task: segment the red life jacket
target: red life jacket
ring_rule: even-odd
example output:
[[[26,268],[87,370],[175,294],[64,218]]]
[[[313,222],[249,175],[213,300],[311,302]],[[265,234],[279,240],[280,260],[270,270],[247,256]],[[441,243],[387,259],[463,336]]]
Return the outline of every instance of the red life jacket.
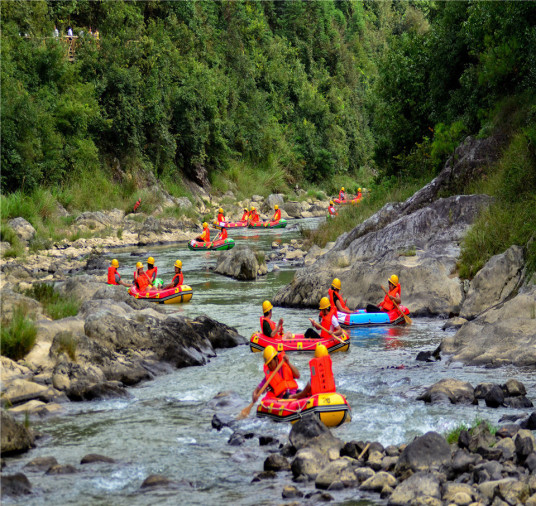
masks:
[[[277,209],[274,214],[272,221],[279,221],[281,218],[281,210],[279,209]]]
[[[254,222],[258,222],[260,219],[260,217],[255,211],[253,215],[251,215],[251,221]]]
[[[400,283],[398,283],[398,285],[386,294],[383,301],[378,305],[385,311],[390,311],[395,307],[393,301],[389,298],[389,294],[390,295],[394,297],[398,294],[400,297],[401,295],[401,290]]]
[[[342,191],[342,189],[339,193],[339,199],[342,200],[340,201],[345,200],[345,192]]]
[[[204,229],[202,234],[201,235],[202,240],[207,243],[211,242],[210,241],[210,232],[208,227],[205,229]]]
[[[350,310],[349,309],[344,301],[340,292],[336,293],[333,289],[329,288],[328,293],[332,309],[333,308],[335,308],[335,310],[338,310],[335,301],[339,299],[342,308],[348,310]]]
[[[261,334],[262,332],[264,336],[265,335],[263,332],[263,325],[264,321],[268,322],[273,333],[277,326],[278,325],[267,317],[261,316],[260,318]],[[276,336],[277,337],[281,337],[283,333],[279,332]],[[268,336],[266,337],[270,337],[272,336]]]
[[[116,281],[115,276],[117,272],[117,268],[113,266],[110,266],[108,269],[108,279],[107,283],[111,285],[118,285],[118,283]]]
[[[243,215],[240,221],[247,221],[249,216],[249,212],[245,211],[243,214]]]
[[[283,394],[288,390],[297,389],[298,387],[291,369],[288,364],[284,363],[272,379],[269,384],[272,389],[275,396],[278,397]],[[270,377],[273,371],[272,372],[265,363],[264,370],[266,381]],[[280,363],[283,359],[284,354],[279,352],[278,360]]]
[[[171,282],[172,286],[179,286],[183,284],[183,273],[181,272],[178,273],[174,275],[176,276],[173,277]],[[179,281],[178,281],[177,285],[174,284],[177,277]]]
[[[311,359],[309,363],[311,376],[311,390],[312,394],[336,392],[336,387],[332,369],[332,361],[330,355]]]
[[[153,268],[147,270],[146,273],[146,274],[150,281],[154,281],[155,278],[156,280],[157,272],[157,267],[155,266],[153,266]]]
[[[134,277],[135,283],[138,288],[140,292],[145,292],[147,288],[150,283],[150,281],[145,272],[140,275],[137,274],[137,271],[134,272]]]
[[[217,240],[223,240],[227,239],[228,235],[227,230],[223,228],[216,239]]]
[[[321,321],[320,323],[322,328],[320,335],[323,338],[329,338],[332,336],[326,331],[331,330],[332,318],[335,313],[334,307],[332,304],[331,309],[331,311],[325,316],[322,315],[322,313],[319,314]]]
[[[330,215],[334,216],[338,214],[337,213],[334,206],[331,206],[328,208]]]
[[[220,222],[225,222],[225,217],[223,213],[219,213],[217,217],[217,221]]]
[[[356,196],[356,199],[361,199],[362,197],[362,193],[360,192],[358,192]]]

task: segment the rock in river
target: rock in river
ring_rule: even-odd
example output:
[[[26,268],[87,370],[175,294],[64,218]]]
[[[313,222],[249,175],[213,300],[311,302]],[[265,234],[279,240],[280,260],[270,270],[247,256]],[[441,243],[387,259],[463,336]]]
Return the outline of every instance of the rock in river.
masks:
[[[247,247],[237,247],[230,250],[221,252],[218,258],[215,272],[221,274],[240,280],[255,280],[261,270],[266,273],[266,265],[264,259],[259,260],[254,251]]]

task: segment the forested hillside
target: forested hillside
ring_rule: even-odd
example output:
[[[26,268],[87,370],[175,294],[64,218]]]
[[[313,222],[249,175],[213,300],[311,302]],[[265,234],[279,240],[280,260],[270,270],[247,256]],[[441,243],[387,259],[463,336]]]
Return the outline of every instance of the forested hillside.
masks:
[[[186,177],[219,190],[259,192],[284,191],[296,184],[332,191],[339,185],[393,185],[434,175],[466,135],[500,135],[506,149],[515,137],[518,146],[510,156],[523,158],[508,195],[533,194],[535,153],[536,9],[534,2],[406,2],[318,1],[141,2],[80,0],[27,2],[20,0],[1,3],[2,36],[1,181],[2,193],[46,191],[69,209],[100,208],[131,199],[155,175],[173,195],[189,194],[181,183]],[[68,59],[69,42],[65,34],[70,25],[76,37],[73,62]],[[12,212],[4,205],[4,218]],[[99,30],[98,39],[88,32]]]

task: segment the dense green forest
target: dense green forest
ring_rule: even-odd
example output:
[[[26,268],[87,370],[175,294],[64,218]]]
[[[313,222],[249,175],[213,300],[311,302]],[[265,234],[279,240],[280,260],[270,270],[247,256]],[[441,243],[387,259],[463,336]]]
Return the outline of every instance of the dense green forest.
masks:
[[[1,136],[1,192],[28,195],[44,189],[70,209],[99,208],[133,196],[154,175],[172,194],[188,194],[180,181],[205,173],[215,189],[256,192],[284,191],[296,183],[332,191],[339,185],[393,185],[434,175],[466,135],[490,135],[502,129],[506,147],[516,140],[509,156],[525,160],[514,178],[509,172],[511,195],[533,197],[536,126],[536,5],[532,2],[258,1],[192,2],[67,0],[15,1],[1,3]],[[70,25],[77,36],[74,61],[68,60],[68,39],[54,36],[55,26],[63,36]],[[99,38],[89,35],[90,29],[99,31]]]

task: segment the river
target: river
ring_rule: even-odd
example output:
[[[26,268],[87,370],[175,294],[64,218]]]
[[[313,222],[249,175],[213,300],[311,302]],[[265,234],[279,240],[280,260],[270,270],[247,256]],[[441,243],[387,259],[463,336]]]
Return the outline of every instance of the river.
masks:
[[[227,442],[232,432],[229,428],[218,432],[210,427],[214,411],[205,406],[219,391],[233,390],[244,399],[244,405],[251,400],[251,393],[262,377],[262,355],[241,346],[230,350],[218,350],[218,356],[205,366],[181,369],[129,389],[132,398],[67,404],[63,415],[33,424],[45,435],[31,452],[7,460],[6,473],[25,471],[33,486],[33,495],[19,500],[21,504],[88,504],[97,505],[178,504],[280,504],[282,486],[290,481],[284,472],[277,479],[251,483],[255,472],[261,471],[270,446],[260,447],[257,438],[248,439],[243,446],[229,446]],[[427,364],[415,362],[418,351],[435,349],[444,335],[440,319],[415,318],[412,327],[353,329],[350,352],[333,354],[333,367],[339,391],[346,395],[353,412],[351,422],[332,431],[343,440],[377,440],[385,445],[405,442],[430,430],[444,433],[463,422],[470,424],[478,417],[496,423],[502,414],[517,412],[512,410],[470,406],[427,405],[414,399],[423,388],[447,376],[467,380],[474,386],[482,382],[502,382],[513,376],[526,384],[529,398],[536,398],[535,377],[514,368],[487,369],[440,362]],[[123,267],[119,270],[128,280],[137,260],[145,261],[149,254],[155,257],[160,276],[167,282],[177,258],[182,260],[186,283],[194,288],[194,297],[190,303],[166,308],[188,316],[205,314],[232,326],[247,337],[258,328],[262,302],[291,280],[295,269],[286,264],[255,282],[240,282],[212,273],[218,252],[191,252],[183,245],[147,248],[138,257],[127,251],[114,253]],[[299,236],[299,228],[290,226],[283,230],[250,231],[234,230],[228,234],[238,242],[269,254],[272,241],[286,242]],[[72,464],[78,468],[78,474],[54,476],[23,470],[24,464],[37,456],[55,456],[60,464]],[[251,417],[239,423],[241,430],[274,436],[285,442],[290,426]],[[286,329],[301,333],[307,328],[308,318],[317,316],[315,311],[275,307],[274,320],[284,317]],[[337,503],[351,504],[382,503],[378,496],[350,489],[332,493]],[[150,474],[161,474],[180,483],[176,489],[140,491],[141,482]],[[80,458],[89,453],[99,453],[115,458],[117,463],[80,465]],[[290,355],[302,374],[302,384],[309,379],[308,362],[310,356]],[[302,226],[315,227],[319,220],[301,220]],[[314,490],[313,483],[297,485],[304,492]],[[6,504],[18,501],[5,499]]]

